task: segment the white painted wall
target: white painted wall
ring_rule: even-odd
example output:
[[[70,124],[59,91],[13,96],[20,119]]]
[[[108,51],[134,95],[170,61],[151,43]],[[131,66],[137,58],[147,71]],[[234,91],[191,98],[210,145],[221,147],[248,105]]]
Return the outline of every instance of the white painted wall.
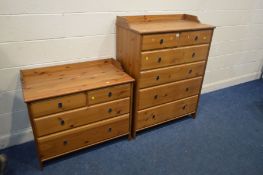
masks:
[[[161,14],[170,13],[187,13],[199,16],[200,20],[205,23],[216,25],[217,28],[215,32],[203,88],[203,92],[207,92],[258,78],[263,61],[263,0],[153,0],[95,0],[97,1],[86,0],[0,0],[0,148],[22,143],[32,139],[32,132],[29,123],[25,104],[23,103],[20,83],[19,78],[19,70],[23,68],[42,66],[109,57],[115,57],[115,19],[117,15]]]

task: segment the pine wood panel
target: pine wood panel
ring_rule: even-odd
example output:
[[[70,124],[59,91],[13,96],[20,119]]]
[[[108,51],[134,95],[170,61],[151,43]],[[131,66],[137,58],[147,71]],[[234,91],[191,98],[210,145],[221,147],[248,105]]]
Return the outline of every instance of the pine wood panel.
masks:
[[[178,32],[159,34],[155,34],[143,35],[142,42],[142,50],[148,50],[159,49],[175,47],[189,45],[202,44],[209,43],[211,39],[212,30],[199,30],[201,31],[196,31]]]
[[[41,100],[30,103],[30,106],[32,117],[36,118],[37,117],[38,117],[55,113],[77,108],[82,107],[86,105],[86,94],[84,93],[78,93],[70,95],[60,97],[52,98],[44,100]]]
[[[113,138],[128,134],[129,128],[129,115],[128,114],[99,122],[69,130],[50,135],[43,137],[38,138],[41,160],[46,160],[51,158],[71,151],[77,149],[85,147],[99,143],[107,140]]]
[[[192,97],[186,98],[181,100],[175,101],[150,108],[143,110],[138,111],[138,118],[137,123],[138,121],[137,128],[135,129],[139,130],[167,121],[189,114],[194,113],[196,109],[197,105],[198,96],[194,96]]]
[[[198,94],[201,87],[202,77],[198,77],[196,78],[190,79],[176,82],[157,86],[139,90],[139,109],[143,109],[154,106],[180,99],[184,98]]]
[[[140,57],[141,45],[141,40],[142,36],[137,33],[128,31],[124,28],[117,26],[116,31],[116,53],[117,59],[122,65],[125,71],[126,72],[130,75],[136,80],[134,84],[133,85],[133,98],[132,111],[130,111],[134,114],[132,117],[132,127],[131,125],[132,134],[134,134],[135,128],[135,121],[136,123],[135,117],[138,106],[137,107],[138,101],[138,90],[139,88],[136,81],[138,80],[140,71],[140,63],[141,55]],[[127,44],[128,42],[131,47],[130,48]],[[134,137],[134,135],[131,136]]]
[[[205,60],[207,59],[207,55],[209,46],[208,44],[203,44],[205,45],[200,45],[187,47],[177,48],[158,50],[142,52],[141,55],[141,70],[146,70],[155,68],[159,68],[169,66],[181,64],[188,63]]]
[[[130,85],[128,84],[122,84],[124,85],[113,86],[100,89],[89,91],[87,92],[88,98],[88,104],[91,105],[100,103],[114,100],[124,98],[130,96]]]
[[[126,99],[117,100],[109,102],[78,109],[73,110],[48,116],[40,118],[34,120],[36,128],[36,132],[38,136],[42,136],[65,130],[74,128],[99,121],[117,116],[129,113],[130,103],[130,98],[124,98]]]
[[[21,70],[21,77],[23,89],[23,93],[25,101],[28,102],[48,98],[69,94],[77,92],[90,90],[108,86],[121,84],[134,81],[131,77],[121,70],[116,60],[110,59],[104,59],[104,60],[84,62],[84,63],[67,64],[58,66],[54,66],[45,68],[41,68],[25,70]]]
[[[200,22],[197,17],[192,15],[186,14],[170,14],[168,15],[152,15],[130,16],[118,16],[117,19],[117,25],[130,30],[141,34],[156,33],[168,32],[177,31],[193,30],[212,29],[215,27],[210,25],[200,23]]]
[[[139,83],[139,88],[144,88],[158,85],[162,84],[191,78],[201,76],[204,74],[205,62],[196,62],[198,63],[182,64],[184,65],[166,67],[164,68],[150,70],[141,72]]]

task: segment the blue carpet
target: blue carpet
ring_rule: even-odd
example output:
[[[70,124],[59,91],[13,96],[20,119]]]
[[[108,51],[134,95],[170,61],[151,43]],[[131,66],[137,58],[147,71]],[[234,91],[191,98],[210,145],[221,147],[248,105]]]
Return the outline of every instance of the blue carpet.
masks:
[[[132,175],[136,174],[157,175],[242,175],[263,175],[263,81],[258,80],[206,94],[202,95],[199,107],[197,118],[193,119],[189,117],[168,123],[139,133],[135,140],[129,141],[125,137],[112,141],[59,158],[48,162],[43,171],[39,171],[34,143],[31,142],[16,146],[1,151],[9,156],[8,175],[31,175],[42,174],[53,175],[66,174],[73,175],[77,174],[104,175]]]

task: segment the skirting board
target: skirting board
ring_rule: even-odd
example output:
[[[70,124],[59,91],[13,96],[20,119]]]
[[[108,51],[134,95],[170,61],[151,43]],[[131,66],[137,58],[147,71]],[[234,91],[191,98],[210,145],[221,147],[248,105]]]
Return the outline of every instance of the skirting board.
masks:
[[[20,144],[33,140],[33,135],[32,130],[31,128],[28,128],[18,131],[15,133],[9,135],[5,135],[0,137],[0,149],[2,149],[12,146]]]
[[[254,73],[242,76],[229,79],[213,83],[203,85],[202,90],[202,94],[221,89],[232,86],[247,82],[259,79],[261,72],[256,72]],[[22,130],[11,135],[7,135],[0,137],[0,149],[3,149],[12,146],[20,144],[33,140],[33,136],[31,127],[26,129]]]
[[[255,80],[260,78],[261,72],[254,72],[256,73],[247,74],[242,76],[236,77],[233,78],[220,81],[214,83],[206,84],[203,85],[201,93],[203,94],[206,93],[221,89],[229,87],[240,84],[251,81]]]

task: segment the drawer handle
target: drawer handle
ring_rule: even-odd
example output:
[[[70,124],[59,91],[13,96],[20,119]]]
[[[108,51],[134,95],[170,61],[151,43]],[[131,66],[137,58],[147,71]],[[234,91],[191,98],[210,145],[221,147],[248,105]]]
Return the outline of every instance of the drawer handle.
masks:
[[[155,115],[152,115],[152,119],[155,119]]]
[[[111,97],[112,96],[112,92],[109,92],[108,95],[108,97]]]
[[[184,111],[186,109],[186,105],[185,104],[182,108]]]
[[[160,78],[159,74],[156,78],[156,80],[159,80]]]
[[[65,139],[63,142],[64,145],[67,145],[68,143],[67,139],[66,141]]]
[[[160,56],[158,59],[158,63],[160,63],[162,59]]]
[[[188,72],[190,75],[192,73],[192,69],[191,68]]]
[[[108,132],[111,132],[112,130],[112,128],[108,128]]]
[[[112,112],[112,108],[109,108],[108,111],[108,113],[111,113]]]
[[[198,40],[198,36],[196,36],[194,40],[197,41]]]
[[[194,58],[196,54],[194,51],[192,54],[192,58]]]
[[[158,97],[158,95],[156,95],[155,94],[154,99],[157,99]]]
[[[164,43],[164,39],[160,39],[160,44],[163,44]]]
[[[62,119],[58,119],[60,120],[60,125],[64,125],[65,123],[66,122]]]
[[[59,102],[58,104],[58,108],[62,108],[63,107],[63,103]]]
[[[190,90],[189,89],[188,87],[184,90],[186,90],[186,92]]]

